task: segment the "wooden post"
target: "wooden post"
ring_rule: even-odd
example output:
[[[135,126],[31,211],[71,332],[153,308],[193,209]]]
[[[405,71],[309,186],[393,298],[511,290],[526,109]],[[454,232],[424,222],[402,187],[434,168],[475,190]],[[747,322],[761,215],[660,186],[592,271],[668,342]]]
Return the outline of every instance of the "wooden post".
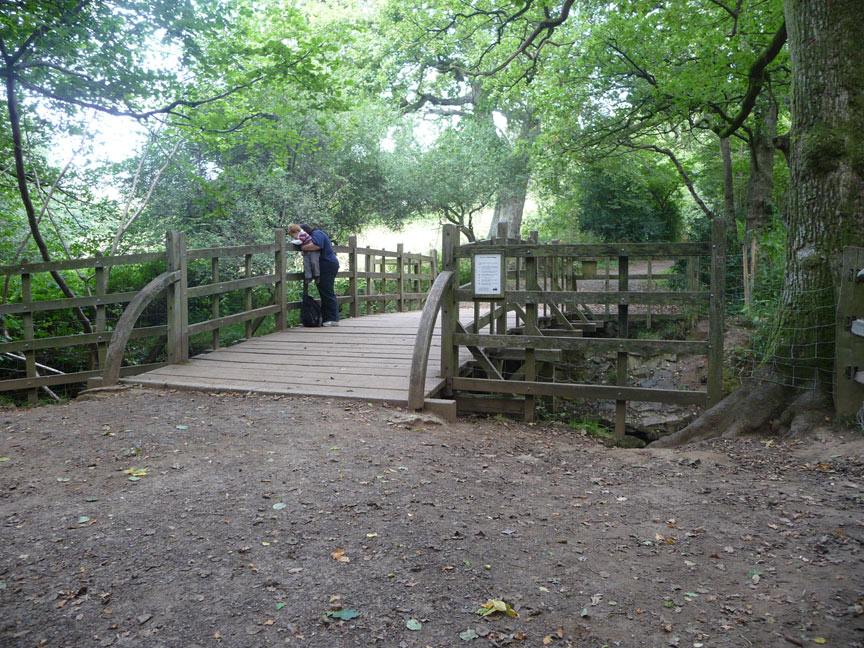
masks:
[[[349,283],[349,294],[351,298],[349,306],[349,313],[350,317],[358,317],[359,313],[358,290],[358,269],[357,246],[357,237],[353,234],[349,236],[349,270],[350,274]]]
[[[280,228],[275,230],[275,245],[276,249],[274,255],[274,269],[276,276],[274,302],[279,308],[276,314],[275,330],[279,331],[284,330],[287,326],[286,267],[286,234],[285,230]]]
[[[507,324],[507,309],[502,307],[506,305],[506,300],[501,302],[502,309],[500,314],[497,319],[497,332],[500,336],[506,334]],[[498,243],[505,246],[509,246],[508,233],[508,226],[506,222],[499,222],[497,227]],[[508,273],[507,274],[508,260],[506,250],[502,256],[503,274],[503,283],[502,290],[506,296],[507,291]],[[492,332],[492,327],[490,321],[490,332]],[[493,301],[492,308],[496,307]]]
[[[561,257],[557,256],[548,257],[550,266],[549,279],[549,290],[556,291],[564,289],[559,283],[559,272]],[[549,241],[551,245],[558,245],[562,242],[558,239],[553,239]],[[555,313],[550,309],[551,322],[555,322]],[[561,308],[562,314],[565,307]],[[558,327],[557,325],[553,325],[552,328]],[[553,305],[558,306],[558,304]]]
[[[373,293],[374,285],[374,281],[370,275],[372,274],[374,268],[372,255],[368,254],[365,254],[364,270],[367,276],[365,282],[365,296],[370,297]],[[373,305],[371,299],[366,299],[365,310],[367,315],[372,314]]]
[[[445,381],[444,394],[447,398],[453,395],[452,380],[456,377],[458,370],[458,347],[454,345],[453,339],[458,323],[458,305],[455,295],[455,286],[451,285],[442,299],[441,307],[441,376]],[[444,224],[442,230],[442,255],[441,264],[444,271],[451,270],[454,274],[454,281],[458,286],[458,261],[455,256],[455,250],[459,243],[459,232],[453,224]]]
[[[29,342],[33,342],[35,335],[32,311],[28,310],[22,313],[23,333],[24,339]],[[23,352],[25,359],[25,368],[27,378],[36,378],[38,375],[36,368],[35,350],[30,349]],[[21,277],[22,291],[22,303],[29,305],[32,301],[32,282],[30,273],[22,273]],[[38,399],[39,391],[38,387],[34,387],[27,390],[27,400],[29,405],[38,405]],[[22,260],[22,264],[26,264],[30,261],[26,258]]]
[[[749,265],[750,283],[750,290],[751,298],[752,300],[752,295],[755,289],[755,283],[757,275],[758,245],[758,238],[754,235],[751,240],[750,261]]]
[[[211,319],[218,319],[220,315],[220,303],[221,295],[217,293],[212,296],[211,311]],[[214,256],[211,260],[211,283],[219,283],[219,258]],[[212,331],[212,347],[215,351],[220,348],[220,329],[217,328]]]
[[[415,259],[413,266],[415,277],[413,284],[413,291],[416,295],[422,292],[422,282],[420,278],[423,268],[422,259]],[[413,302],[413,308],[416,309],[422,308],[422,301],[415,298]]]
[[[516,291],[520,290],[521,283],[522,265],[521,257],[514,257],[515,263],[515,282],[514,286]],[[516,328],[524,324],[521,317],[517,312],[514,319]],[[521,238],[520,241],[521,244]]]
[[[535,336],[540,334],[538,324],[538,310],[537,299],[525,304],[525,335]],[[529,256],[525,258],[526,278],[526,291],[539,291],[537,272],[537,257]],[[537,372],[535,350],[527,347],[525,351],[524,374],[524,380],[528,382],[535,382]],[[536,398],[531,395],[526,395],[524,402],[524,419],[529,422],[535,420]],[[536,242],[536,231],[531,231],[531,243]]]
[[[404,244],[400,242],[397,246],[397,282],[398,304],[398,312],[402,312],[405,310],[404,289]]]
[[[652,270],[652,260],[650,257],[647,262],[647,289],[650,293],[653,289]],[[652,306],[647,304],[646,325],[646,329],[651,331],[652,325]]]
[[[187,268],[186,239],[185,233],[173,230],[167,233],[166,237],[167,271],[180,271],[179,280],[168,287],[167,316],[168,329],[167,336],[167,352],[168,362],[174,364],[187,361],[189,357],[188,332]]]
[[[253,275],[253,254],[246,254],[244,258],[245,259],[244,268],[244,274],[245,278],[251,278]],[[252,310],[253,303],[252,299],[253,295],[253,287],[248,287],[244,289],[245,305],[245,309],[247,312]],[[245,336],[247,340],[252,338],[254,333],[253,324],[253,320],[247,320],[245,323]]]
[[[381,284],[381,290],[380,294],[384,295],[388,294],[387,285],[387,280],[385,276],[387,269],[386,256],[382,255],[380,264]],[[387,308],[387,300],[383,299],[380,303],[380,312],[386,312]]]
[[[626,432],[626,400],[615,400],[615,436],[622,439]],[[618,292],[627,291],[629,287],[629,256],[620,255],[618,259]],[[626,386],[628,374],[628,353],[620,351],[617,353],[616,384],[620,386]],[[628,315],[629,305],[619,303],[617,307],[618,311],[618,337],[625,340],[628,336]]]
[[[864,267],[864,247],[845,247],[842,254],[840,290],[838,296],[835,336],[836,342],[834,400],[836,416],[854,416],[864,404],[864,344],[860,325],[855,323],[864,319],[864,280],[858,278],[858,274]]]
[[[429,255],[430,253],[430,273],[432,277],[430,281],[430,289],[431,285],[437,277],[438,273],[438,267],[437,250],[434,248],[430,248]]]
[[[722,399],[722,382],[723,348],[725,317],[725,283],[726,261],[726,224],[723,218],[715,218],[712,223],[711,272],[709,311],[709,350],[707,376],[708,408],[714,405]]]
[[[692,292],[699,291],[698,272],[698,257],[687,257],[686,278],[686,290]]]
[[[95,286],[96,296],[100,298],[104,298],[107,292],[107,277],[104,265],[95,267]],[[95,331],[100,334],[105,334],[106,330],[106,307],[104,303],[98,303],[96,306]],[[104,340],[100,340],[97,344],[97,369],[104,369],[105,363],[105,355],[107,351],[107,345]],[[101,254],[96,255],[101,257]]]
[[[610,290],[610,282],[611,268],[610,270],[611,258],[607,256],[604,260],[605,264],[605,276],[604,291],[608,293]],[[610,304],[606,303],[605,306],[605,319],[608,320],[610,315]]]

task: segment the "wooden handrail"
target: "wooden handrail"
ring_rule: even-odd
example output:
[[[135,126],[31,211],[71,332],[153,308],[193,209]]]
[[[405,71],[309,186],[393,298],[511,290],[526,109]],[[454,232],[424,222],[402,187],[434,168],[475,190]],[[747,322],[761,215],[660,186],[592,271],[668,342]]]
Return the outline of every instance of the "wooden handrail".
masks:
[[[436,321],[443,297],[449,287],[454,275],[453,271],[446,270],[440,273],[430,290],[424,306],[415,339],[409,381],[408,408],[416,410],[422,409],[425,398],[425,381],[428,362],[429,351]]]
[[[124,311],[113,332],[106,355],[103,376],[103,386],[109,386],[116,385],[119,380],[120,370],[126,345],[136,322],[141,314],[157,294],[180,279],[180,270],[163,273],[148,283],[136,296]]]

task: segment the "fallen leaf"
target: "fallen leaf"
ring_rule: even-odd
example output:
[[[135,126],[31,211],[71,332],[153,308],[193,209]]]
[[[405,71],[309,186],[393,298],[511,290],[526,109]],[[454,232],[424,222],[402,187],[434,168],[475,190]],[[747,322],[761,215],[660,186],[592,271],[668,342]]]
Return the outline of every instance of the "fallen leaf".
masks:
[[[331,558],[340,562],[346,563],[350,563],[350,558],[344,555],[344,549],[338,549],[330,554]]]
[[[817,644],[824,644],[826,643],[826,639],[822,637],[816,637],[812,640]]]
[[[8,457],[0,457],[0,462],[6,462],[10,461],[10,458]]]
[[[188,430],[188,426],[184,425],[177,425],[174,427],[178,430]]]
[[[288,604],[285,602],[278,602],[275,604],[275,608],[277,611],[283,609]]]
[[[465,641],[469,641],[478,638],[478,635],[474,629],[470,628],[458,634],[461,640]]]
[[[82,524],[86,523],[90,521],[90,518],[87,516],[80,516],[78,520],[78,524]]]
[[[518,617],[518,613],[513,609],[511,605],[502,600],[490,599],[480,607],[475,613],[481,616],[487,616],[498,612],[505,613],[510,616],[516,618]]]
[[[418,620],[413,618],[406,621],[406,627],[410,630],[415,631],[419,631],[422,627],[422,623]]]
[[[359,611],[352,609],[340,609],[340,610],[327,611],[326,616],[347,621],[357,617],[360,615]]]
[[[271,507],[275,510],[281,510],[287,507],[287,504],[283,502],[277,502]]]

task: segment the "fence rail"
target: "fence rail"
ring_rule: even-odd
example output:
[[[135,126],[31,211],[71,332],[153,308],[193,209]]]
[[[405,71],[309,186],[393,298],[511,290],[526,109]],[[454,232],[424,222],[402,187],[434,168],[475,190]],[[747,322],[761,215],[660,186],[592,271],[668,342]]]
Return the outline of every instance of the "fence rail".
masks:
[[[118,333],[109,326],[108,317],[117,315],[115,306],[133,303],[142,290],[107,292],[108,273],[113,267],[165,263],[165,273],[176,272],[176,278],[158,290],[166,297],[150,296],[157,304],[164,304],[163,322],[124,330],[123,349],[119,350],[121,362],[126,340],[155,339],[145,363],[115,368],[115,374],[130,376],[172,363],[182,362],[190,357],[190,336],[210,333],[209,348],[218,349],[222,344],[222,328],[245,323],[245,338],[253,337],[267,317],[273,316],[276,331],[288,326],[288,313],[300,309],[299,299],[289,299],[288,285],[302,285],[303,272],[289,272],[290,258],[299,251],[286,242],[284,230],[275,230],[273,243],[209,248],[187,249],[184,233],[168,232],[164,251],[34,263],[27,262],[0,266],[0,275],[12,283],[20,282],[21,300],[0,305],[0,317],[17,318],[21,335],[0,343],[0,357],[23,363],[24,377],[0,380],[0,392],[26,390],[28,402],[37,403],[40,388],[84,382],[102,377],[106,370],[106,353]],[[347,246],[334,246],[334,251],[349,262],[337,275],[347,288],[337,299],[351,317],[390,309],[400,311],[420,308],[437,273],[437,257],[434,249],[428,254],[406,253],[400,243],[396,251],[360,247],[352,235]],[[33,299],[33,276],[40,273],[88,270],[94,270],[95,294],[59,299]],[[69,335],[55,335],[36,324],[33,316],[78,308],[91,330]],[[88,348],[87,370],[64,373],[37,363],[37,352],[41,355],[72,347]],[[223,312],[222,298],[230,293],[240,298],[241,306],[237,312]],[[190,303],[201,305],[194,313],[207,312],[206,319],[189,323]],[[153,361],[164,353],[166,362]],[[190,263],[195,264],[196,272],[189,273]],[[142,312],[147,305],[135,304]],[[194,277],[196,285],[188,285]]]
[[[455,398],[459,408],[489,411],[492,400],[504,410],[514,410],[515,399],[488,395],[522,396],[522,413],[528,421],[534,418],[535,399],[539,396],[610,399],[615,401],[615,434],[624,435],[627,400],[639,400],[688,405],[712,405],[721,399],[724,306],[725,230],[722,220],[713,223],[711,242],[562,245],[556,241],[540,244],[534,231],[528,241],[507,238],[503,226],[495,239],[459,245],[456,229],[446,225],[443,232],[442,270],[460,276],[460,263],[469,260],[472,280],[466,285],[450,287],[441,297],[441,376],[445,378],[444,395]],[[707,356],[707,391],[661,389],[628,385],[628,355],[660,353],[702,354]],[[629,338],[629,325],[638,318],[649,330],[653,319],[661,320],[674,315],[656,309],[678,309],[679,318],[686,311],[706,310],[709,318],[708,340],[702,341]],[[557,371],[574,352],[585,354],[615,353],[617,371],[612,384],[584,384],[579,380],[556,381]],[[682,260],[686,272],[655,273],[655,263],[664,259]],[[470,376],[459,370],[460,346],[468,349],[475,362]],[[710,259],[710,283],[706,291],[700,284],[698,273],[700,258]],[[474,321],[466,325],[459,321],[459,302],[473,303]],[[647,261],[646,269],[630,274],[630,261],[636,259]],[[481,258],[486,264],[483,290],[477,285]],[[617,332],[613,337],[599,337],[613,321]],[[630,286],[633,279],[647,284],[647,289]],[[629,309],[635,305],[645,312],[635,314]],[[481,315],[481,308],[488,303],[488,312]]]

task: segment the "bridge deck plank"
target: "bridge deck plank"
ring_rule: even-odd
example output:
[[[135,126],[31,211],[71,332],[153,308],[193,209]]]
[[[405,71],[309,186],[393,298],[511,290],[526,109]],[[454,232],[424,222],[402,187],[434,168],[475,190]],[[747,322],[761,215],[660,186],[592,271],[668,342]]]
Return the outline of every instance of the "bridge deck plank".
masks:
[[[342,320],[339,327],[314,329],[292,328],[197,356],[183,364],[166,366],[126,381],[138,384],[179,389],[192,389],[351,398],[405,405],[408,397],[408,380],[415,337],[421,311],[372,315]],[[440,338],[436,335],[431,349],[425,387],[428,397],[437,393],[443,382],[437,375],[440,362]]]

